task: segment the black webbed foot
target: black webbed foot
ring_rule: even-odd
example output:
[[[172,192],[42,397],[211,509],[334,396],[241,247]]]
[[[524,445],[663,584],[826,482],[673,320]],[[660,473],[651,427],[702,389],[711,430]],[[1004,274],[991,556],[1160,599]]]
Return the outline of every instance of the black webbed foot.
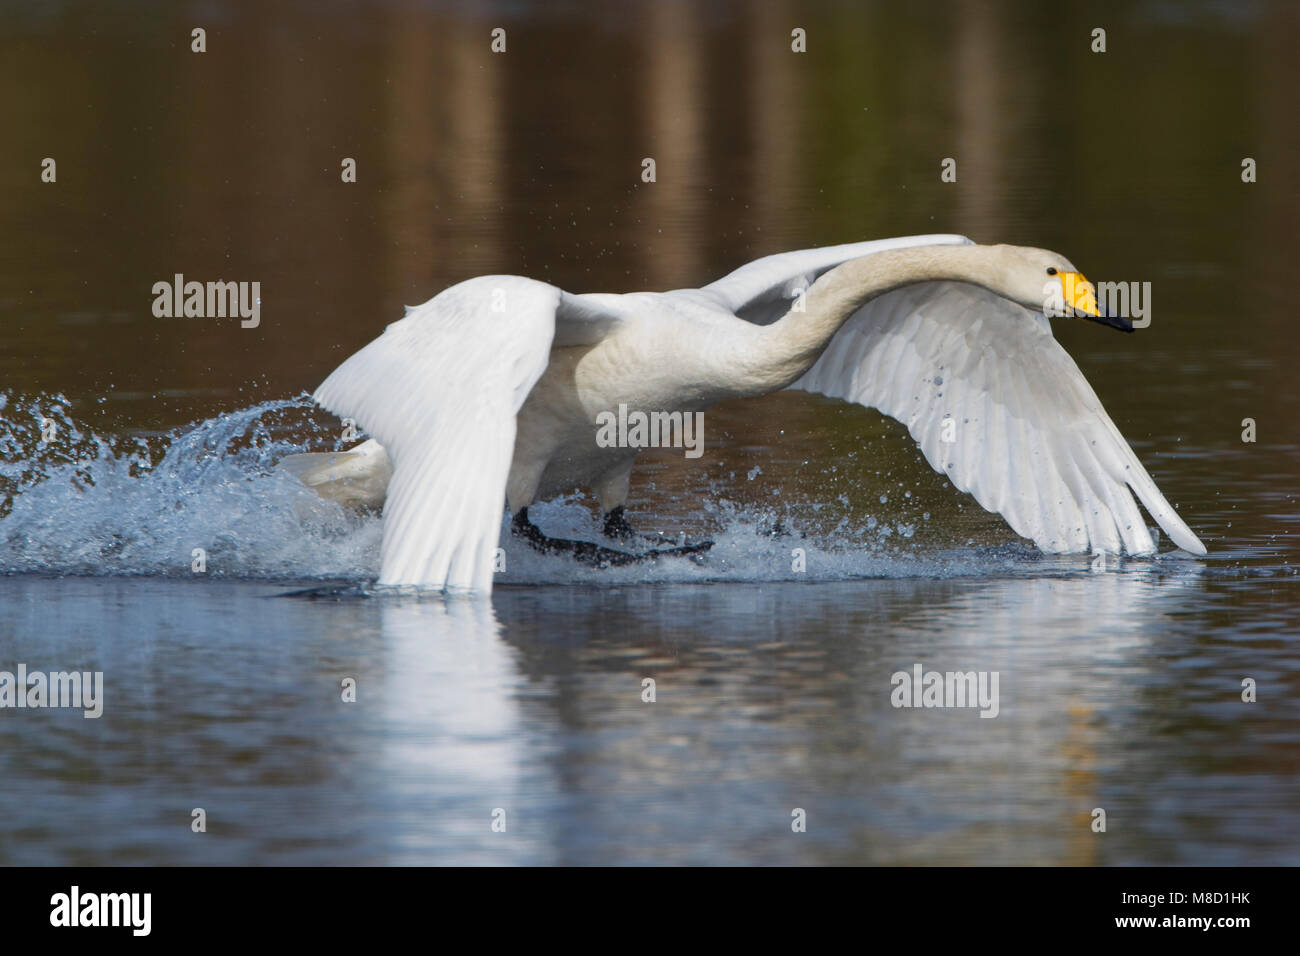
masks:
[[[649,545],[657,554],[685,554],[700,553],[712,547],[713,541],[686,543],[684,535],[676,541],[659,532],[647,533],[637,532],[627,520],[624,507],[620,505],[608,512],[605,519],[604,528],[605,537],[630,543],[642,541]]]
[[[553,538],[546,535],[528,519],[526,506],[517,512],[512,521],[512,532],[525,539],[536,549],[544,553],[568,553],[580,562],[594,567],[617,566],[655,560],[662,556],[693,556],[697,558],[712,547],[712,541],[668,547],[653,548],[647,551],[635,553],[603,547],[592,542]],[[626,520],[621,506],[607,514],[604,529],[606,536],[620,540],[642,537],[656,545],[667,541],[661,536],[642,536],[637,534]]]
[[[548,537],[528,519],[527,508],[521,508],[515,515],[512,522],[512,532],[526,539],[535,549],[545,553],[568,553],[580,562],[595,567],[606,565],[619,566],[641,561],[643,556],[600,546],[590,542]]]

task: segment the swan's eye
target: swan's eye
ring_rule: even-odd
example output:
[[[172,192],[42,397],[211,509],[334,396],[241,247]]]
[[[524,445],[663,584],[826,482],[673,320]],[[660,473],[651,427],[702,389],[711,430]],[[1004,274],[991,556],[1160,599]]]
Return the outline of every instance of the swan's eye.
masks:
[[[1046,271],[1048,275],[1057,275],[1057,270],[1053,267],[1048,267]]]

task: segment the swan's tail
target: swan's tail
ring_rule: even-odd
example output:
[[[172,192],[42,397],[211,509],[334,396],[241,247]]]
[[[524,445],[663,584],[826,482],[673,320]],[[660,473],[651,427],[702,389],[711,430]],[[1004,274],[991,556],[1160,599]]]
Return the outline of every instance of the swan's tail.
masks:
[[[392,473],[392,464],[383,447],[372,439],[344,452],[330,453],[309,453],[286,456],[278,466],[293,475],[324,498],[337,501],[347,507],[377,509],[383,507]]]

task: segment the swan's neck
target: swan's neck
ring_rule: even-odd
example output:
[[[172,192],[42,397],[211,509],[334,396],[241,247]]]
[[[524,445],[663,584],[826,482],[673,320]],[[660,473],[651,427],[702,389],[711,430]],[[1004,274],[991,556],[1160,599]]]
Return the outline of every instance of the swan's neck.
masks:
[[[862,306],[885,293],[909,284],[938,280],[964,281],[986,286],[990,279],[985,248],[977,245],[927,246],[885,251],[838,265],[815,281],[805,294],[803,311],[790,310],[782,319],[760,330],[756,374],[764,392],[783,388],[793,383],[816,361],[840,327]]]

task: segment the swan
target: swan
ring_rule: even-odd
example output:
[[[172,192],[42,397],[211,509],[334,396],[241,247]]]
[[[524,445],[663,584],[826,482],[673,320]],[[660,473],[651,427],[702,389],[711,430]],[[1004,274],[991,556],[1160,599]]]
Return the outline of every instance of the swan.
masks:
[[[905,424],[931,466],[1046,552],[1154,553],[1156,547],[1132,493],[1179,548],[1202,556],[1207,550],[1164,498],[1105,411],[1078,367],[1052,335],[1046,302],[1054,295],[1066,314],[1130,332],[1132,325],[1099,309],[1091,285],[1065,257],[1044,249],[975,243],[961,235],[927,235],[816,248],[761,257],[703,288],[654,293],[572,294],[539,280],[501,275],[476,277],[450,287],[408,313],[333,371],[312,395],[318,404],[362,427],[372,438],[345,453],[300,455],[287,467],[324,496],[384,508],[379,585],[490,591],[504,504],[514,516],[512,530],[543,550],[568,550],[581,560],[618,562],[623,550],[547,538],[527,518],[528,505],[582,485],[594,493],[605,516],[605,534],[616,541],[632,535],[623,513],[638,447],[605,447],[596,440],[598,420],[619,408],[692,414],[725,400],[795,388],[873,407]]]

